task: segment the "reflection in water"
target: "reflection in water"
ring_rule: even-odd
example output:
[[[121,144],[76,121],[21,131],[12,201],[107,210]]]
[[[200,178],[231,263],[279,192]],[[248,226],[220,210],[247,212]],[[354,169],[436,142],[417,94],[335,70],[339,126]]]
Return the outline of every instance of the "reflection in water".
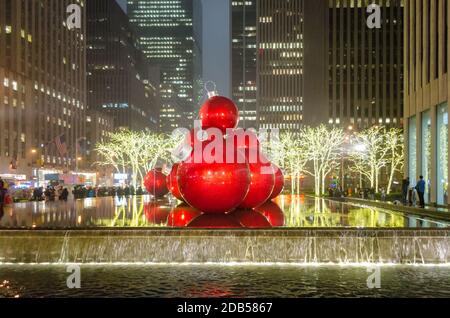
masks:
[[[177,202],[169,199],[154,201],[148,196],[137,196],[126,198],[97,198],[64,202],[37,202],[19,203],[9,207],[4,207],[4,215],[0,222],[0,227],[9,228],[80,228],[103,227],[201,227],[216,228],[233,227],[266,228],[270,226],[277,227],[366,227],[370,228],[381,227],[448,227],[448,223],[411,216],[405,216],[399,213],[368,207],[364,207],[318,198],[312,198],[301,195],[285,195],[254,210],[248,210],[236,211],[227,216],[205,216],[195,209],[183,204],[177,206]]]

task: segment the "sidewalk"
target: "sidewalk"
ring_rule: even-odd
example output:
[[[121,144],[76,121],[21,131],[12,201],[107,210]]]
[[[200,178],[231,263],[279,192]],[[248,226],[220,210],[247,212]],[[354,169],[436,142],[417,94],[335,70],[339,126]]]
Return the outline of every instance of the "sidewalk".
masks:
[[[420,216],[433,218],[448,221],[450,221],[450,211],[448,208],[432,207],[428,206],[423,209],[415,207],[400,205],[396,205],[390,202],[387,202],[375,200],[370,200],[358,198],[351,197],[342,198],[343,200],[350,203],[354,203],[363,204],[375,207],[387,209],[404,213],[412,214]],[[341,197],[337,199],[342,200]]]

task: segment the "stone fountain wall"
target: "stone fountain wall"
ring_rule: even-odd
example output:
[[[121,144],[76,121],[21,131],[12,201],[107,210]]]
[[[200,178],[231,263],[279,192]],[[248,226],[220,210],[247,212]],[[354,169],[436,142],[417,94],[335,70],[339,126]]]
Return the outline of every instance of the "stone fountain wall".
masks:
[[[397,229],[393,230],[385,229],[313,229],[227,230],[128,229],[124,230],[112,229],[100,230],[73,230],[69,231],[51,230],[8,230],[0,231],[0,263],[143,263],[203,263],[244,262],[267,263],[379,263],[413,264],[443,264],[450,263],[450,230],[442,229],[425,230]]]

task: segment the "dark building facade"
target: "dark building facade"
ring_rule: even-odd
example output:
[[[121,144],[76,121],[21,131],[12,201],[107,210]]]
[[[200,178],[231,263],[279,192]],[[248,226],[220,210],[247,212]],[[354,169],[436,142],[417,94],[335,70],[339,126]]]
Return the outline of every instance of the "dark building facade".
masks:
[[[24,178],[36,177],[37,167],[41,167],[41,172],[47,169],[69,170],[74,168],[76,160],[76,139],[85,136],[86,89],[85,48],[86,33],[85,28],[85,1],[59,0],[24,1],[8,0],[0,0],[0,172],[0,176],[13,178],[18,175]],[[75,9],[80,22],[72,28],[68,21],[67,9],[71,4]],[[60,141],[64,147],[56,147],[56,140]]]
[[[257,116],[259,128],[265,129],[270,128],[299,130],[303,120],[303,14],[303,0],[288,1],[266,0],[257,0]]]
[[[320,1],[290,0],[292,1],[257,0],[256,23],[257,27],[256,78],[256,93],[257,125],[261,128],[275,128],[283,130],[298,130],[304,125],[314,126],[327,121],[327,82],[328,78],[327,69],[327,44],[328,36],[326,36],[328,3],[324,0]]]
[[[257,128],[257,119],[256,115],[257,107],[256,63],[256,56],[257,52],[256,45],[256,0],[242,0],[240,1],[232,1],[232,89],[233,99],[239,107],[241,116],[240,126],[246,128]]]
[[[145,55],[152,63],[161,66],[161,86],[177,94],[177,105],[182,109],[184,113],[193,111],[193,9],[192,0],[128,0],[127,9],[131,24],[139,39],[140,45]],[[161,100],[161,118],[163,122],[165,114],[179,111],[174,105],[172,95],[169,101]],[[161,123],[161,131],[172,127],[174,123],[167,124]],[[183,126],[185,122],[178,122],[176,126]]]
[[[328,62],[328,94],[329,98],[328,113],[328,122],[333,125],[352,126],[358,129],[366,128],[374,125],[401,126],[403,119],[403,24],[404,14],[403,1],[399,0],[385,1],[324,0],[329,6],[327,22],[328,48],[329,57]],[[381,10],[381,28],[368,28],[367,21],[369,14],[366,9],[373,3],[379,5]]]
[[[115,128],[125,127],[134,130],[149,130],[156,131],[158,127],[158,119],[160,106],[159,101],[159,78],[154,74],[158,70],[151,66],[145,56],[137,47],[136,39],[131,29],[126,15],[115,1],[91,0],[87,2],[88,23],[87,28],[87,37],[88,105],[90,109],[106,113],[114,119]]]

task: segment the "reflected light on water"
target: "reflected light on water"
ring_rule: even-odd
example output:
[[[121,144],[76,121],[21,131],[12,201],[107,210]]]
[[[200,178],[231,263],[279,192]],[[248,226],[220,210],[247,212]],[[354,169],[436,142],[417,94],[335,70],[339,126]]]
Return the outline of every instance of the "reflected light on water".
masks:
[[[5,214],[0,220],[0,227],[7,228],[82,228],[105,227],[186,227],[189,223],[204,224],[196,219],[202,217],[199,211],[176,201],[171,198],[155,201],[149,196],[118,197],[94,198],[65,202],[33,202],[16,204],[10,207],[5,207]],[[303,228],[345,227],[362,228],[438,228],[449,227],[448,223],[399,213],[382,209],[333,201],[322,198],[315,198],[302,195],[282,195],[274,200],[252,211],[236,211],[228,216],[235,218],[237,222],[252,228],[268,227],[260,218],[262,214],[273,227]],[[224,228],[223,224],[219,224],[219,228]]]

